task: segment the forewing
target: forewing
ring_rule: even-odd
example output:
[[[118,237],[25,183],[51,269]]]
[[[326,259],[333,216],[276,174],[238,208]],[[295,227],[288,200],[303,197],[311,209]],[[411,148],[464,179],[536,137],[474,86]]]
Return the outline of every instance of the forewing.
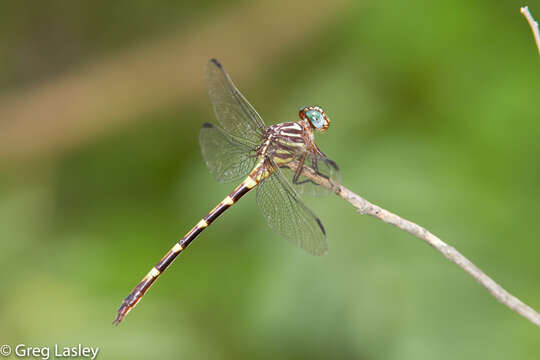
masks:
[[[229,134],[246,140],[253,144],[259,144],[265,129],[265,124],[261,117],[235,86],[221,64],[215,58],[209,61],[206,70],[206,80],[208,93],[216,118],[225,131]]]
[[[328,247],[325,231],[320,221],[308,207],[303,203],[298,194],[288,183],[279,169],[275,169],[273,174],[259,185],[257,192],[257,202],[269,226],[293,243],[299,246],[311,254],[316,255],[323,255],[327,253]]]
[[[245,144],[240,143],[228,135],[221,129],[209,123],[205,123],[200,130],[199,135],[199,141],[203,158],[212,175],[221,183],[229,182],[245,178],[254,166],[255,158],[255,153],[253,148]]]

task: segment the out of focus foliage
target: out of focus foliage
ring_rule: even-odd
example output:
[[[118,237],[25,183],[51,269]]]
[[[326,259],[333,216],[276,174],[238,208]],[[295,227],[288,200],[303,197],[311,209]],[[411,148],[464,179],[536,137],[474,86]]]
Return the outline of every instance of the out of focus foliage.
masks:
[[[530,359],[538,357],[538,329],[501,305],[467,275],[423,243],[374,219],[358,216],[351,207],[334,197],[306,200],[325,223],[331,248],[327,257],[310,257],[267,229],[251,193],[196,240],[117,329],[110,324],[122,299],[169,247],[233,188],[215,183],[204,166],[197,143],[198,127],[214,118],[206,98],[197,99],[138,114],[134,120],[55,155],[0,163],[0,255],[2,290],[0,294],[0,343],[43,346],[83,344],[101,347],[100,359],[142,358],[217,359],[345,358],[380,359]],[[320,30],[255,74],[251,82],[237,83],[268,123],[295,120],[298,107],[313,103],[321,105],[332,119],[331,130],[317,138],[322,149],[340,165],[344,184],[368,199],[424,226],[457,248],[500,283],[532,306],[540,309],[540,245],[536,223],[540,208],[540,176],[539,61],[528,26],[514,3],[456,1],[442,3],[418,0],[410,2],[382,1],[348,5],[338,19],[316,25]],[[248,3],[117,2],[97,1],[55,4],[16,2],[0,5],[0,95],[13,91],[30,92],[33,87],[86,64],[177,32],[193,34],[204,20]],[[203,74],[204,62],[184,72]],[[540,17],[540,3],[530,5],[531,11]],[[309,21],[308,14],[299,14],[299,21]],[[234,54],[227,54],[227,61],[235,62]]]

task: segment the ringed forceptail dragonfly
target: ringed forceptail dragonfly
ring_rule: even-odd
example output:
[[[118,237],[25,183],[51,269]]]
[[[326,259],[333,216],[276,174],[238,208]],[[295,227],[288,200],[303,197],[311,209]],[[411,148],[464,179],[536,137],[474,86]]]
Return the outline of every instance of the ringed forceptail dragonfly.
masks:
[[[119,309],[114,324],[119,324],[141,299],[148,289],[182,251],[206,228],[225,211],[251,190],[257,187],[256,200],[269,226],[289,240],[314,255],[324,255],[328,249],[325,230],[321,222],[301,199],[299,194],[320,194],[328,191],[302,175],[302,168],[309,167],[320,176],[339,181],[339,170],[335,162],[326,157],[314,142],[314,131],[323,132],[328,129],[331,120],[319,106],[306,106],[299,110],[300,121],[281,123],[267,127],[261,117],[235,86],[221,64],[215,59],[211,59],[206,68],[206,78],[208,94],[217,120],[221,128],[210,123],[204,123],[198,136],[203,157],[211,173],[220,183],[243,180],[236,188],[173,246],[139,283],[124,300]],[[294,161],[298,164],[295,171],[286,166]]]

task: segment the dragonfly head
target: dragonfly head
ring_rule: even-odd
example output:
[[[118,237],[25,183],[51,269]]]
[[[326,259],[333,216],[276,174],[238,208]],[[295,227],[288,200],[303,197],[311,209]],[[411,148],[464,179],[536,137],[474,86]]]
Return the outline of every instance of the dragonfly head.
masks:
[[[302,120],[307,120],[312,128],[320,132],[323,132],[327,130],[330,124],[330,120],[324,112],[319,106],[305,106],[299,110],[299,115]]]

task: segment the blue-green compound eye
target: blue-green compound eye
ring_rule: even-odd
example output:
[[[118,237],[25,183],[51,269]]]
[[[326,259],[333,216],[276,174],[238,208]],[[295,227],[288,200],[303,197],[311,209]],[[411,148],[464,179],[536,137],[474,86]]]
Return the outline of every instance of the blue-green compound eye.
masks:
[[[314,127],[318,128],[322,128],[325,124],[325,120],[323,115],[317,110],[309,110],[305,112],[306,117],[307,117]]]

